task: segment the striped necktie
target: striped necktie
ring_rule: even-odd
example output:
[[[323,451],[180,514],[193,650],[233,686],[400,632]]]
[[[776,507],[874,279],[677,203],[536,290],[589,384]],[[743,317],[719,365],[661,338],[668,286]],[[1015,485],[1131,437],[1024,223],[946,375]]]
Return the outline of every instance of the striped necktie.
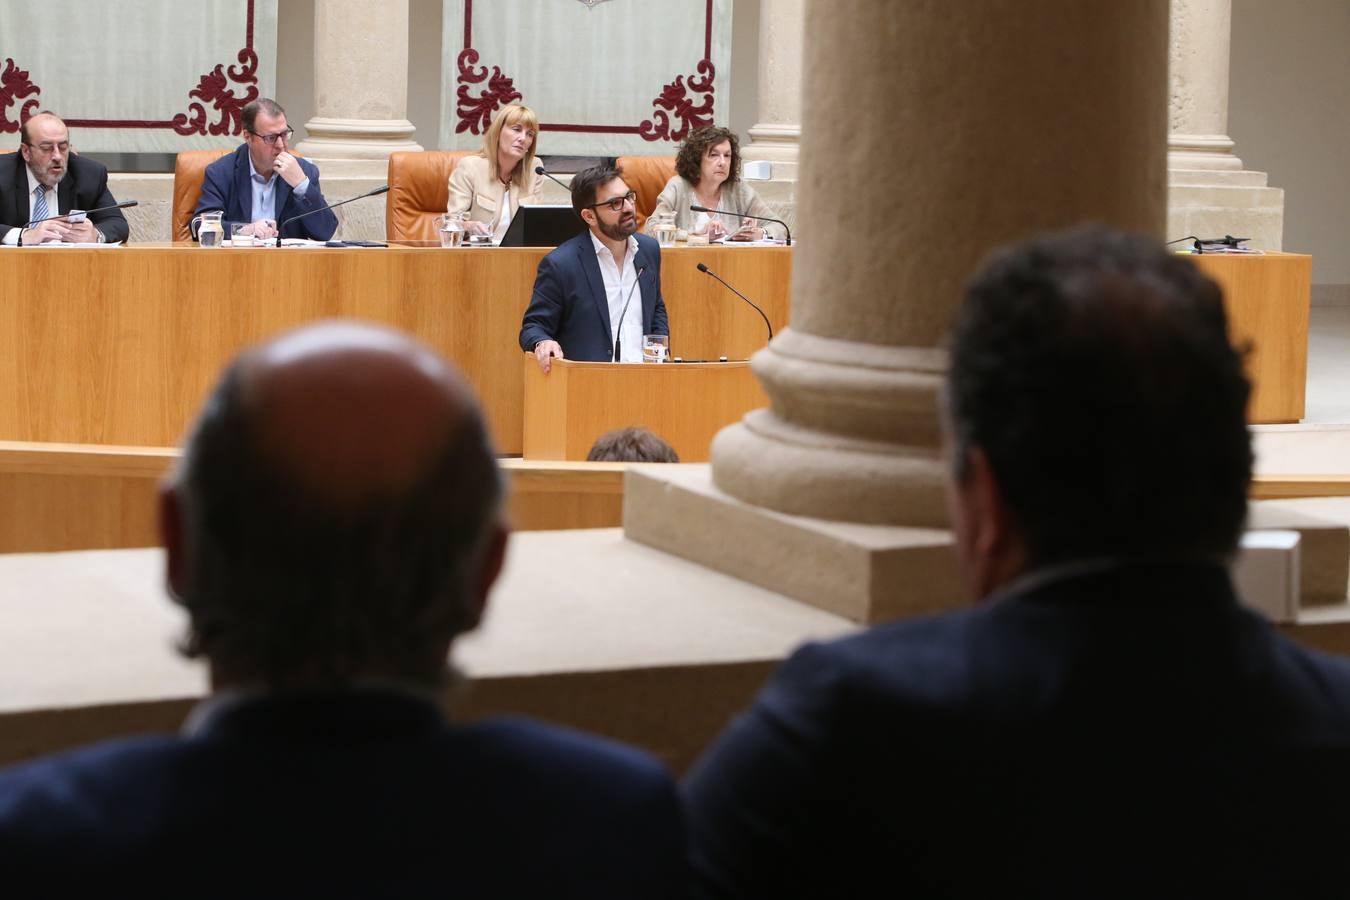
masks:
[[[46,197],[46,188],[40,185],[34,190],[34,198],[33,209],[30,222],[35,222],[47,218],[49,214],[49,210]]]

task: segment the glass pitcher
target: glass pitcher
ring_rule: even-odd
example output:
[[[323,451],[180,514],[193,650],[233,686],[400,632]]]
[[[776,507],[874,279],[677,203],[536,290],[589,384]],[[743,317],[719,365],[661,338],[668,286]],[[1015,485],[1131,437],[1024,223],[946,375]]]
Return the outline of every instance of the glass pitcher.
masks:
[[[465,215],[462,211],[439,216],[436,220],[436,226],[442,248],[462,246],[465,230],[464,221]]]
[[[664,247],[673,246],[676,241],[677,230],[674,213],[660,213],[653,216],[654,220],[652,231],[660,246]]]
[[[199,243],[201,247],[218,247],[222,245],[224,232],[222,211],[205,212],[192,219],[191,226],[196,228]]]

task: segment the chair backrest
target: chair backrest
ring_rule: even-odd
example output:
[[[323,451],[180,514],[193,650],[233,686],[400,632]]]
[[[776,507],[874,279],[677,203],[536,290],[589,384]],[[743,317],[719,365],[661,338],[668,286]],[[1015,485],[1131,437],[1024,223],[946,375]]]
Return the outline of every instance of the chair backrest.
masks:
[[[647,219],[655,209],[658,196],[669,180],[676,172],[674,156],[626,156],[617,158],[616,164],[623,172],[624,180],[637,195],[636,208],[639,231],[643,228]]]
[[[460,159],[474,155],[477,151],[429,151],[413,152],[404,151],[391,154],[388,163],[387,180],[390,189],[386,199],[386,241],[412,240],[433,241],[437,239],[435,218],[447,212],[449,197],[448,178]]]
[[[175,166],[172,217],[172,241],[191,241],[192,237],[189,225],[200,197],[205,170],[212,162],[233,151],[227,150],[199,150],[178,152]]]

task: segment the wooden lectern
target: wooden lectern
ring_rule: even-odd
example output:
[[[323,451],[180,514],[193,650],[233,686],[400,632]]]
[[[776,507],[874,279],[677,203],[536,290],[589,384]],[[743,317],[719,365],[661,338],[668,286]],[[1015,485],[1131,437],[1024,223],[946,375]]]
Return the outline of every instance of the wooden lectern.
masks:
[[[1245,361],[1247,373],[1254,385],[1248,408],[1249,423],[1295,423],[1304,418],[1311,283],[1311,257],[1304,254],[1269,252],[1262,255],[1236,255],[1214,254],[1193,255],[1189,258],[1223,289],[1231,340],[1250,349]]]
[[[633,425],[644,426],[673,445],[682,462],[707,462],[712,438],[721,428],[739,421],[749,410],[768,406],[768,398],[750,370],[749,361],[653,364],[580,362],[554,359],[549,375],[542,374],[532,353],[525,355],[524,458],[546,460],[584,460],[596,438],[609,430]]]

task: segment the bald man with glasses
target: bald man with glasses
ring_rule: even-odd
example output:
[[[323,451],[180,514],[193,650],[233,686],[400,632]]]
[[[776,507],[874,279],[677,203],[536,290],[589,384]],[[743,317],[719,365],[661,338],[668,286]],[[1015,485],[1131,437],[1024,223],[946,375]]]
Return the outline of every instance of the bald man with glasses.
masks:
[[[548,373],[555,358],[589,361],[640,362],[642,337],[646,334],[669,335],[667,314],[660,287],[660,251],[656,239],[637,233],[635,195],[616,168],[601,165],[578,172],[571,181],[572,205],[589,230],[561,244],[540,261],[529,307],[525,313],[519,338],[521,349],[534,354],[543,372]]]
[[[327,204],[320,190],[318,169],[313,163],[291,154],[289,144],[294,132],[288,125],[284,109],[272,99],[262,98],[246,105],[241,113],[245,141],[236,151],[212,163],[206,170],[196,214],[221,210],[227,223],[248,223],[247,231],[260,238],[275,238],[280,224],[282,238],[304,238],[323,241],[331,239],[337,228],[337,218],[331,210],[323,209]],[[305,218],[286,224],[287,220],[311,212]]]
[[[17,152],[0,155],[0,245],[36,245],[49,242],[96,243],[127,241],[129,225],[120,209],[103,209],[117,203],[108,189],[108,170],[102,163],[74,154],[67,125],[55,114],[44,110],[25,121],[20,128],[21,143]],[[87,217],[69,215],[75,211],[104,210]]]

